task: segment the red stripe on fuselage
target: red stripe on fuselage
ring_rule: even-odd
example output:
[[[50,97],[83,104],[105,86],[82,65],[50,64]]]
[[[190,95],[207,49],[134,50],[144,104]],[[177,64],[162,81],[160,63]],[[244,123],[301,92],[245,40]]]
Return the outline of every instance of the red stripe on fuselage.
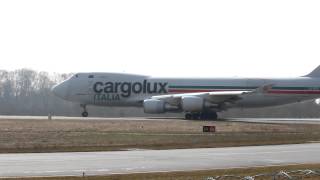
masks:
[[[213,90],[207,89],[207,90],[187,89],[189,90],[183,89],[169,89],[169,93],[193,93],[208,92],[216,92],[231,91],[244,91],[242,88],[241,90],[239,89],[240,90],[234,89],[226,89],[216,90],[218,89]]]
[[[224,89],[216,90],[218,89],[213,90],[209,90],[185,89],[169,89],[169,93],[199,93],[204,92],[202,93],[209,92],[214,92],[231,91],[246,91],[242,89],[236,90],[238,89]],[[273,94],[304,94],[308,95],[309,93],[310,95],[319,94],[320,96],[320,90],[269,90],[268,93]]]

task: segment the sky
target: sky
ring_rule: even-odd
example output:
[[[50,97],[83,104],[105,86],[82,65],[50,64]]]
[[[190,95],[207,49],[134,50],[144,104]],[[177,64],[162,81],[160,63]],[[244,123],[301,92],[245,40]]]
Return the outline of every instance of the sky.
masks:
[[[307,74],[320,64],[320,0],[270,0],[266,1],[252,0],[223,0],[219,1],[209,0],[130,0],[126,1],[122,0],[111,1],[101,0],[27,0],[1,0],[0,5],[0,69],[11,70],[23,68],[29,68],[39,71],[43,71],[63,73],[76,72],[120,72],[169,77],[171,76],[182,77],[293,77]]]

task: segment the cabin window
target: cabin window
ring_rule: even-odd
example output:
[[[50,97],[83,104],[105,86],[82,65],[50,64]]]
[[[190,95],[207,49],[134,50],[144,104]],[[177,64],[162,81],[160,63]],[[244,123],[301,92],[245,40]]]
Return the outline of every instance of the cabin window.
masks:
[[[88,78],[94,78],[94,75],[89,75]]]

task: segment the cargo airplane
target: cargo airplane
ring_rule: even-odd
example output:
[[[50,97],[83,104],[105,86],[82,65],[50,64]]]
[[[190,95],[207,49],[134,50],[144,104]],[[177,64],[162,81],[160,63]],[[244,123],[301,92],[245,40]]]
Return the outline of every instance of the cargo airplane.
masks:
[[[114,73],[78,73],[61,83],[53,87],[52,91],[57,96],[63,99],[74,102],[79,103],[83,109],[82,117],[89,116],[85,105],[108,106],[120,106],[125,107],[132,106],[144,108],[144,112],[154,114],[170,112],[185,113],[185,119],[218,119],[217,113],[232,108],[251,108],[283,105],[293,103],[315,99],[320,97],[320,66],[309,74],[305,76],[294,78],[280,78],[276,79],[264,78],[158,78],[141,75]]]

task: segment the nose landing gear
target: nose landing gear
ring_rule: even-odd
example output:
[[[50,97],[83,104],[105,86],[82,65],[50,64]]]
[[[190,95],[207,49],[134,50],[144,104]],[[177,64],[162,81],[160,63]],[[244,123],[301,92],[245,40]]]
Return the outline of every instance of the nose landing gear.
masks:
[[[80,107],[84,108],[83,109],[83,111],[81,115],[83,116],[81,117],[88,117],[89,113],[87,112],[86,105],[84,104],[80,104]]]

